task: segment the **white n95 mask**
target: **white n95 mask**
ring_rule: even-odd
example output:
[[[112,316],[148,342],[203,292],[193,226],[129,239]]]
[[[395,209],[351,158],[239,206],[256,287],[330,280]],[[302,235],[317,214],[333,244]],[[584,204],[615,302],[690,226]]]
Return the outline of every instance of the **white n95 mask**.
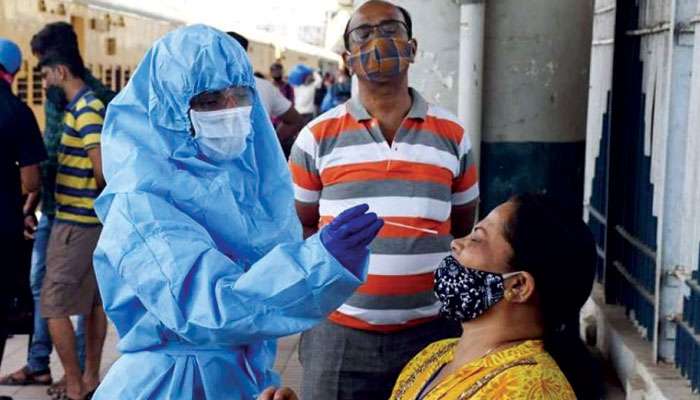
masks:
[[[246,139],[251,133],[252,129],[251,118],[252,106],[246,106],[212,111],[200,111],[190,110],[190,117],[195,133],[195,139],[198,143],[202,152],[209,158],[220,161],[236,158],[242,154],[247,145]]]

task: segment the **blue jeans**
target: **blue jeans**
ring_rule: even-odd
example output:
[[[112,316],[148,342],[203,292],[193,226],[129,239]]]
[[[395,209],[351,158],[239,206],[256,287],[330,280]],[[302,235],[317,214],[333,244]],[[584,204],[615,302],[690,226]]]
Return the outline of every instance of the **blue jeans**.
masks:
[[[27,359],[27,365],[31,371],[37,372],[49,369],[49,362],[52,349],[52,343],[46,319],[42,318],[40,312],[40,293],[46,270],[46,256],[53,219],[43,214],[39,221],[35,237],[32,254],[30,279],[30,283],[35,305],[34,326],[34,331]],[[84,369],[85,351],[84,318],[80,316],[76,332],[76,344],[80,367]]]

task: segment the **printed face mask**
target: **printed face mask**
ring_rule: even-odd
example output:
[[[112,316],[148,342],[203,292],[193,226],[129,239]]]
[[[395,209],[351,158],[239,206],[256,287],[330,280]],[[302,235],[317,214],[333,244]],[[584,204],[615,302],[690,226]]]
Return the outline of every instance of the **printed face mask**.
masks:
[[[348,63],[353,72],[361,79],[379,82],[386,81],[401,75],[408,68],[414,57],[413,48],[410,42],[404,39],[379,37],[371,39],[348,57]]]
[[[245,149],[247,144],[246,140],[252,131],[251,117],[252,105],[213,111],[198,111],[190,110],[190,117],[195,133],[195,139],[198,143],[202,152],[209,158],[218,161],[233,159],[241,155]]]
[[[445,318],[462,322],[467,322],[477,318],[501,300],[504,295],[504,280],[521,272],[502,274],[483,271],[462,266],[453,256],[446,256],[435,272],[434,292],[442,304],[440,312]]]

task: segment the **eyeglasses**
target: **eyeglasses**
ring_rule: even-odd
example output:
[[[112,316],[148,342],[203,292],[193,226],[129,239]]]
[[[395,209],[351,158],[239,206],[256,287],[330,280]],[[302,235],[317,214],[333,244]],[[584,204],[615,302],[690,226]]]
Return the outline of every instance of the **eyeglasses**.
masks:
[[[228,108],[248,106],[252,104],[252,95],[251,90],[247,87],[237,86],[219,90],[202,92],[193,97],[190,101],[190,107],[196,111],[213,111]]]
[[[375,25],[368,25],[370,24],[361,25],[348,32],[348,37],[353,44],[364,44],[372,37],[375,30],[378,30],[380,37],[389,37],[398,36],[401,31],[408,33],[408,27],[404,22],[396,20],[387,20]]]

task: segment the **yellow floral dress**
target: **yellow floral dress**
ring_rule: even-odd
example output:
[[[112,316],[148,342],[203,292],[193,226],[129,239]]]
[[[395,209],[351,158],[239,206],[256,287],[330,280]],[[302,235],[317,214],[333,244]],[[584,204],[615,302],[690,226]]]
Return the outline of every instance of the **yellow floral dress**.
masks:
[[[544,349],[542,340],[531,340],[494,353],[468,363],[455,372],[447,376],[422,397],[421,400],[454,400],[519,399],[536,400],[540,399],[559,400],[576,399],[574,392],[554,360]],[[394,387],[391,400],[416,400],[430,380],[441,368],[452,360],[458,339],[449,339],[432,343],[412,359],[402,371]]]

